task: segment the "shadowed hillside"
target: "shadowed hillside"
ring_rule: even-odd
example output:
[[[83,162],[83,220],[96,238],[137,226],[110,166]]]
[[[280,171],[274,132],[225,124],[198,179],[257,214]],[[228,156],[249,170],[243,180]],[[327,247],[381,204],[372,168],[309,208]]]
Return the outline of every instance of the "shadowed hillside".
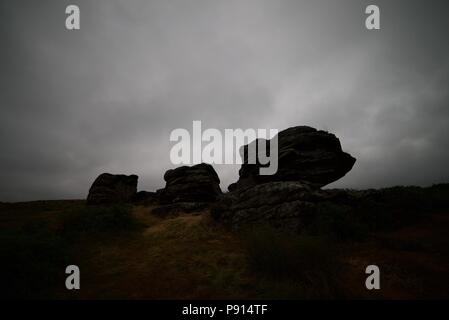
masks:
[[[61,298],[76,299],[117,298],[124,299],[144,298],[153,299],[180,298],[433,298],[448,297],[443,281],[449,273],[449,241],[447,234],[449,219],[447,202],[449,189],[446,184],[429,188],[401,187],[371,191],[373,198],[360,203],[357,211],[369,213],[369,218],[354,222],[336,205],[322,206],[320,218],[299,235],[283,232],[266,225],[259,225],[234,231],[213,220],[208,209],[193,213],[178,213],[163,217],[150,213],[155,206],[141,205],[89,206],[83,201],[43,201],[0,205],[1,268],[6,284],[2,294],[10,298]],[[65,268],[69,263],[79,265],[82,276],[82,290],[70,292],[64,288]],[[364,268],[369,264],[378,264],[382,271],[382,289],[375,292],[366,290]]]

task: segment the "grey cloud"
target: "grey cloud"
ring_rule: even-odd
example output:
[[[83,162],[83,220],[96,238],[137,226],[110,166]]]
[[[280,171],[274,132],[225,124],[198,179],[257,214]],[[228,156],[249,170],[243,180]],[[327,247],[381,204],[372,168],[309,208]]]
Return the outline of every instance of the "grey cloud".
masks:
[[[127,1],[75,1],[81,7],[81,31],[69,32],[64,29],[64,8],[73,1],[20,1],[7,0],[0,3],[0,36],[2,40],[0,83],[0,182],[0,201],[84,197],[94,177],[104,171],[139,174],[141,189],[153,190],[163,186],[163,172],[169,168],[170,131],[175,128],[191,128],[192,120],[203,120],[203,127],[230,128],[284,128],[295,125],[310,125],[336,133],[344,148],[358,158],[354,170],[330,187],[377,187],[401,184],[429,184],[448,180],[449,94],[449,77],[448,6],[445,1],[375,1],[381,8],[381,31],[369,32],[364,27],[364,8],[371,2],[354,0],[336,1],[251,0]],[[237,178],[238,166],[216,166],[224,189]]]

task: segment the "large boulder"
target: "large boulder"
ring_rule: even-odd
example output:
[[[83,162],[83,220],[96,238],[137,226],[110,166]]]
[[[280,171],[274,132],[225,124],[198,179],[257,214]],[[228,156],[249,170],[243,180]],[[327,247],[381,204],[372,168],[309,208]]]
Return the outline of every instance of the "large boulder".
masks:
[[[234,229],[238,229],[242,227],[257,224],[268,224],[279,228],[292,230],[298,232],[311,221],[315,212],[317,202],[325,201],[328,196],[325,191],[315,190],[305,183],[297,182],[291,182],[270,182],[240,189],[223,195],[218,203],[212,208],[211,213],[214,218],[224,224]]]
[[[160,204],[166,204],[184,202],[214,202],[222,193],[219,185],[220,181],[218,176],[213,167],[208,164],[201,163],[190,167],[188,166],[179,167],[175,169],[168,170],[164,175],[164,180],[166,181],[166,185],[164,189],[158,191],[160,198]]]
[[[273,175],[259,175],[260,164],[248,164],[248,144],[242,148],[242,153],[244,162],[239,171],[239,180],[235,183],[228,186],[230,191],[240,188],[273,181],[297,181],[305,183],[314,188],[320,188],[339,179],[351,170],[356,160],[350,154],[343,152],[338,138],[333,134],[305,126],[296,126],[279,132],[278,137],[278,171]],[[256,144],[257,140],[250,144]]]
[[[137,189],[138,175],[128,175],[104,173],[96,178],[89,190],[87,201],[88,204],[101,204],[124,203],[133,201],[136,195]]]

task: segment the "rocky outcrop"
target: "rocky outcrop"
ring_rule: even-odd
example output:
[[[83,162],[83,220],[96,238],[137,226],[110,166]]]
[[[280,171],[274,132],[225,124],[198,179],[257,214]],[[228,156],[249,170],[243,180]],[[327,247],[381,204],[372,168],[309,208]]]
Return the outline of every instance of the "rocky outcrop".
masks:
[[[89,190],[87,201],[88,204],[106,204],[130,202],[135,198],[137,189],[138,175],[119,175],[107,173],[104,173],[96,178]]]
[[[300,232],[304,230],[310,231],[319,228],[333,232],[338,232],[340,237],[349,237],[372,230],[390,230],[426,220],[429,212],[441,212],[441,208],[447,208],[449,204],[449,185],[437,185],[426,188],[410,186],[406,187],[402,186],[380,189],[355,190],[345,189],[328,189],[324,190],[312,188],[306,184],[299,182],[270,182],[240,189],[223,195],[220,200],[211,209],[212,216],[218,221],[233,229],[239,229],[257,224],[270,225],[280,229]]]
[[[259,175],[260,164],[248,164],[247,158],[248,144],[243,148],[244,156],[244,163],[239,171],[239,180],[235,183],[230,185],[228,189],[231,191],[241,188],[263,183],[277,181],[297,181],[305,183],[314,188],[320,188],[343,177],[346,173],[350,171],[354,164],[356,159],[347,153],[343,152],[338,138],[333,134],[305,126],[296,126],[279,132],[278,137],[278,171],[273,175]]]
[[[339,139],[333,134],[305,126],[299,126],[280,131],[277,137],[278,145],[278,171],[272,175],[259,175],[261,164],[248,164],[248,151],[256,152],[257,140],[241,149],[244,162],[239,172],[239,180],[228,188],[230,192],[222,196],[220,200],[212,209],[212,214],[214,218],[233,228],[239,228],[245,225],[252,225],[258,223],[267,224],[284,229],[290,229],[298,232],[308,225],[320,214],[321,206],[327,202],[344,207],[346,202],[351,202],[347,198],[353,197],[350,193],[331,190],[321,190],[320,188],[342,177],[353,167],[355,160],[351,155],[342,151]],[[273,140],[268,142],[266,150],[270,150],[269,145]]]
[[[164,178],[166,185],[164,189],[158,191],[161,204],[167,204],[183,202],[212,202],[218,199],[221,194],[221,190],[219,186],[220,181],[217,174],[211,165],[202,163],[191,167],[185,166],[169,170],[165,173]]]
[[[270,182],[249,187],[225,194],[216,205],[212,208],[211,213],[215,219],[234,229],[238,229],[243,226],[248,225],[252,225],[258,223],[269,224],[276,227],[298,231],[307,224],[314,212],[316,202],[326,199],[326,195],[320,191],[315,190],[308,185],[300,182]]]

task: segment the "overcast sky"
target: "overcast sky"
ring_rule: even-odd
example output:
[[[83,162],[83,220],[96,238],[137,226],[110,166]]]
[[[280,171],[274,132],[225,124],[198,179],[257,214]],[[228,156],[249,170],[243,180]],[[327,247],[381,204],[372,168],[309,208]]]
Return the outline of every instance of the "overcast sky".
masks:
[[[358,159],[355,166],[346,176],[329,186],[363,188],[410,184],[428,185],[449,180],[449,5],[442,1],[398,1],[202,0],[159,0],[31,1],[1,0],[0,5],[0,201],[84,198],[95,177],[103,172],[139,174],[139,189],[152,191],[164,186],[163,173],[172,166],[169,159],[171,130],[177,128],[191,129],[193,120],[201,120],[205,128],[276,128],[280,130],[297,125],[307,125],[335,133],[340,139],[343,149]],[[381,9],[381,31],[369,31],[364,28],[365,6],[375,3]],[[76,3],[81,9],[81,30],[68,32],[65,27],[65,6]],[[238,178],[238,166],[215,166],[222,181],[222,190]]]

